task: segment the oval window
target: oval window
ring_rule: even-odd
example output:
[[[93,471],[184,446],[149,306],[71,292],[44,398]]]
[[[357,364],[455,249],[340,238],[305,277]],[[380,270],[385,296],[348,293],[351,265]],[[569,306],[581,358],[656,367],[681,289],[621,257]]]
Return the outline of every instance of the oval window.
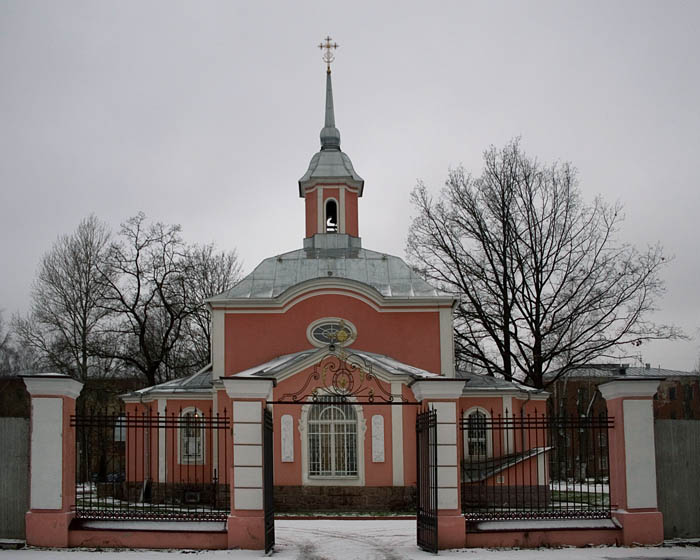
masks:
[[[325,318],[313,322],[307,329],[307,337],[312,344],[319,347],[334,344],[341,346],[346,346],[352,343],[356,339],[357,332],[354,326],[348,321],[338,318]]]

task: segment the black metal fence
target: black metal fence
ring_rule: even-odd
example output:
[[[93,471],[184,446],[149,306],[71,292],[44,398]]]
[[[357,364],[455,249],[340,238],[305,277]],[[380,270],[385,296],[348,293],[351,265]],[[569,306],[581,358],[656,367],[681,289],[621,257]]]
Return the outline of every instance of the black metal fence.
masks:
[[[162,414],[147,412],[138,413],[82,414],[71,417],[71,425],[76,427],[76,499],[75,510],[77,518],[92,519],[179,520],[185,521],[208,520],[225,520],[230,510],[230,493],[228,475],[231,459],[230,422],[227,411],[213,414],[190,407]]]
[[[424,550],[435,553],[438,551],[438,491],[437,470],[437,412],[433,410],[428,410],[417,414],[416,423],[417,493],[417,545]]]
[[[476,410],[462,417],[463,450],[461,487],[463,511],[467,519],[471,521],[549,518],[610,518],[610,490],[608,441],[612,420],[606,416],[594,417],[550,417],[543,415],[494,415],[482,410]]]

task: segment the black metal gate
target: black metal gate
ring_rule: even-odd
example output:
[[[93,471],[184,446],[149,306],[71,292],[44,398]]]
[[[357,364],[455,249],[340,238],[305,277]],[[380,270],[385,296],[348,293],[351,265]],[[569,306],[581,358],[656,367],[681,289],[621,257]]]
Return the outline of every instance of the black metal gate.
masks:
[[[265,531],[265,554],[269,553],[274,547],[275,541],[274,512],[274,495],[273,458],[273,419],[272,414],[269,410],[265,409],[264,414],[264,435],[263,439],[264,455],[264,471],[263,475],[264,481],[264,509]]]
[[[433,410],[418,413],[416,423],[417,457],[417,546],[429,552],[437,553],[438,549],[437,481],[437,413]]]

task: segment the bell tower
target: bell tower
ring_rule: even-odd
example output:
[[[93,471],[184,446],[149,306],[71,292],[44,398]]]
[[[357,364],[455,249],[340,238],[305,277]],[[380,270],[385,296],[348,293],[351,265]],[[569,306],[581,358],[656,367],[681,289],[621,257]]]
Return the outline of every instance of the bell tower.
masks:
[[[325,121],[320,134],[321,149],[312,158],[306,173],[299,181],[299,196],[305,199],[306,217],[306,233],[305,246],[328,246],[329,239],[323,239],[328,235],[349,236],[346,246],[359,244],[358,200],[363,194],[364,180],[355,172],[350,158],[340,150],[340,133],[335,123],[330,63],[334,60],[333,52],[338,46],[329,36],[318,47],[324,51],[323,59],[327,66],[326,73],[326,88]],[[350,238],[357,238],[356,243],[350,243]],[[331,246],[339,246],[336,242]]]

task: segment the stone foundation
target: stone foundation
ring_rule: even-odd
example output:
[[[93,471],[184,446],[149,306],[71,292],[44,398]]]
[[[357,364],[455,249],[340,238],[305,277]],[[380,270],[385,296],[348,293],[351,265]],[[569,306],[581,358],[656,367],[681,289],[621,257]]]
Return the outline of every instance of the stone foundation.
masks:
[[[313,486],[275,486],[274,490],[275,506],[275,513],[353,512],[402,513],[411,513],[415,511],[416,505],[416,488],[411,486],[403,487],[396,486],[378,487]]]

